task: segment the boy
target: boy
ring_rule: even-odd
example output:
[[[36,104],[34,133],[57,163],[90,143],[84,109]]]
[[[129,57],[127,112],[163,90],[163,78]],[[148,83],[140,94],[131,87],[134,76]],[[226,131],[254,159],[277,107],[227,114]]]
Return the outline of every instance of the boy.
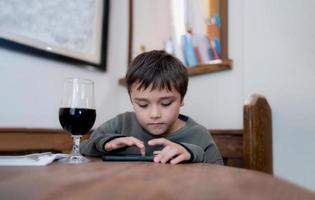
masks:
[[[154,155],[154,162],[159,163],[168,163],[175,164],[183,162],[201,162],[219,164],[223,164],[222,158],[212,138],[209,134],[207,129],[198,124],[189,117],[179,114],[180,108],[183,104],[188,84],[188,77],[186,68],[178,59],[163,51],[154,50],[138,55],[131,63],[126,75],[127,89],[135,112],[127,112],[119,115],[103,124],[93,132],[90,139],[82,142],[80,151],[85,155],[92,156],[98,156],[106,154],[134,154],[149,155]]]

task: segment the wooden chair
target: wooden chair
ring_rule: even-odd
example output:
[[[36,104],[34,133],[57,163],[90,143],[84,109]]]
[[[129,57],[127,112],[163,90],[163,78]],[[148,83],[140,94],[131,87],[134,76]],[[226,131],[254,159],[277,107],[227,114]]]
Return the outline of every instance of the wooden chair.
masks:
[[[271,174],[273,173],[272,162],[272,118],[271,109],[265,97],[255,94],[246,100],[243,110],[243,120],[244,130],[228,130],[224,129],[220,130],[209,130],[217,144],[223,157],[225,165],[245,168],[259,171]]]
[[[230,166],[239,167],[256,170],[272,174],[272,131],[271,110],[267,101],[263,96],[257,95],[252,95],[244,106],[244,130],[229,130],[225,129],[209,130],[217,144],[223,156],[225,165]],[[50,151],[67,153],[71,151],[72,143],[71,137],[63,131],[58,129],[10,128],[2,128],[0,131],[0,154],[15,154]],[[83,139],[89,138],[89,135],[85,135]]]

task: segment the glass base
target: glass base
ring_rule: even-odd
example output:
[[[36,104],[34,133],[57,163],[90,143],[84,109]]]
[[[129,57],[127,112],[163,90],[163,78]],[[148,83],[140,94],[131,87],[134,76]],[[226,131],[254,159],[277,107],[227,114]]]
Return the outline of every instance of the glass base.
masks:
[[[64,158],[57,161],[65,164],[77,164],[86,163],[90,162],[90,160],[80,155],[81,156],[73,156],[69,155],[69,157]]]

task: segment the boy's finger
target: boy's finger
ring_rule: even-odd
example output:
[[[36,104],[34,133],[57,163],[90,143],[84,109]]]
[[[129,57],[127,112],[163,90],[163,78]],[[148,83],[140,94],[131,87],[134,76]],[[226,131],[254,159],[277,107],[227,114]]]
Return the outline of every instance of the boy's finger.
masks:
[[[144,157],[145,153],[145,147],[143,143],[143,142],[136,138],[133,137],[131,138],[134,143],[140,150],[141,155],[143,155]]]
[[[182,154],[180,154],[180,155],[176,157],[169,162],[172,164],[177,164],[185,160],[185,156]]]
[[[112,143],[118,146],[120,146],[125,145],[123,146],[127,145],[132,144],[128,139],[127,137],[120,137],[122,138],[118,138],[111,141],[112,142],[114,142]]]
[[[107,151],[111,151],[112,149],[112,145],[108,143],[106,144],[104,149]]]
[[[110,149],[113,150],[120,148],[124,146],[127,146],[120,143],[111,143],[110,145]]]
[[[155,151],[154,150],[153,155],[157,155],[161,153],[161,151]]]
[[[105,145],[105,150],[109,151],[119,148],[129,145],[128,142],[129,141],[124,138],[117,138],[119,139],[115,139],[111,141],[106,144]]]
[[[134,144],[140,148],[143,148],[144,146],[143,142],[136,138],[132,137],[130,139],[133,143]]]
[[[124,141],[125,138],[117,138],[119,139],[115,139],[109,142],[112,146],[117,147],[115,146],[119,146],[125,143],[125,139]]]
[[[123,143],[113,142],[114,143],[110,142],[109,143],[105,145],[105,150],[108,151],[114,150],[125,146],[127,145]]]
[[[109,142],[105,145],[105,150],[108,151],[109,151],[120,148],[127,146],[137,146],[140,150],[141,155],[145,155],[145,147],[143,143],[143,142],[136,138],[132,137],[121,137],[123,138],[118,138],[113,140]]]
[[[148,140],[148,144],[151,146],[156,145],[165,145],[165,146],[171,143],[170,142],[170,141],[164,138],[156,138],[158,139],[153,139],[149,141]]]
[[[145,147],[142,143],[134,142],[134,145],[138,147],[140,151],[141,155],[143,155],[144,157],[145,153]]]
[[[159,163],[161,162],[162,164],[164,159],[165,161],[166,159],[166,157],[168,153],[169,149],[169,147],[168,146],[164,147],[161,151],[159,151],[157,155],[154,156],[154,162]],[[165,164],[168,160],[165,162],[164,162]]]
[[[162,155],[161,159],[161,163],[166,163],[176,156],[178,154],[176,150],[175,149],[167,148],[166,146],[165,150]]]
[[[145,149],[144,148],[140,148],[140,152],[142,156],[145,156],[146,152],[145,154]]]
[[[158,155],[155,155],[153,160],[155,163],[159,163],[161,159],[161,155],[160,154],[156,154]]]

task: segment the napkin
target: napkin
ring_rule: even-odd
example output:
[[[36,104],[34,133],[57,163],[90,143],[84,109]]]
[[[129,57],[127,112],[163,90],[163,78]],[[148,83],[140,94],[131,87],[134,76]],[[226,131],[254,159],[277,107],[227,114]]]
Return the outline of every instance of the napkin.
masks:
[[[55,160],[63,158],[69,156],[66,154],[62,154],[60,153],[54,154],[50,152],[46,152],[42,153],[36,153],[24,155],[11,156],[0,156],[0,166],[45,166],[51,163]]]

